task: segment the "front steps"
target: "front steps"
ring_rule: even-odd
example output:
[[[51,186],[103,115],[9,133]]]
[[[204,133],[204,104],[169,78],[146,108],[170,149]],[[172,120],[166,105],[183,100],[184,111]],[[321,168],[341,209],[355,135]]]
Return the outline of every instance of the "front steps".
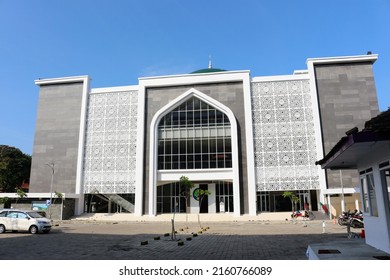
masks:
[[[213,214],[209,213],[205,214],[200,214],[200,220],[204,222],[212,221],[219,222],[244,221],[285,221],[291,220],[291,212],[265,212],[263,213],[259,213],[255,216],[251,216],[246,214],[240,216],[236,216],[232,213],[219,213]],[[173,214],[161,214],[154,216],[145,215],[141,216],[137,216],[131,213],[85,213],[81,215],[73,218],[71,220],[82,221],[120,221],[124,222],[129,221],[144,221],[169,222],[173,218]],[[175,221],[180,222],[198,222],[198,214],[189,214],[181,213],[179,214],[175,214]],[[317,220],[325,220],[326,216],[319,212],[313,212]]]

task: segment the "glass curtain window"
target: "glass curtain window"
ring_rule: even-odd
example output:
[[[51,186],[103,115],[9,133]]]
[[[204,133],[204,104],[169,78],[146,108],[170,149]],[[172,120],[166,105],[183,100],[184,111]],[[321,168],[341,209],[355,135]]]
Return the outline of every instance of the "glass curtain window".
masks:
[[[223,113],[198,98],[192,97],[174,109],[163,117],[159,123],[158,128],[158,170],[186,169],[199,169],[228,168],[232,168],[231,130],[231,126],[227,116]]]
[[[180,191],[180,186],[179,182],[175,182],[177,183],[172,183],[163,185],[157,187],[157,214],[168,213],[186,213],[186,204],[185,197],[181,196]]]
[[[270,212],[270,192],[257,192],[257,211],[260,212]]]

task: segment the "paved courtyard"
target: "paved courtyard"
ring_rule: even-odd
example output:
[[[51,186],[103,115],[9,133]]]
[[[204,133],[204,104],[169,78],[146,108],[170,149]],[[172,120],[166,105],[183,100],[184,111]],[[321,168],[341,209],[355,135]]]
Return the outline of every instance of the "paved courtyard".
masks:
[[[58,222],[49,234],[7,233],[0,235],[0,259],[7,260],[149,260],[213,260],[305,260],[308,245],[315,243],[326,243],[330,241],[347,240],[346,228],[336,225],[327,220],[324,234],[322,221],[315,220],[307,222],[305,227],[301,220],[295,224],[290,221],[273,221],[269,222],[253,221],[219,222],[203,222],[202,227],[207,229],[199,234],[200,228],[196,222],[187,223],[181,222],[176,223],[177,237],[185,244],[178,246],[178,240],[172,240],[171,236],[163,236],[171,231],[171,222],[126,222],[66,221]],[[196,233],[199,235],[194,238],[192,233]],[[140,245],[147,240],[147,245]],[[189,236],[193,240],[186,240]]]

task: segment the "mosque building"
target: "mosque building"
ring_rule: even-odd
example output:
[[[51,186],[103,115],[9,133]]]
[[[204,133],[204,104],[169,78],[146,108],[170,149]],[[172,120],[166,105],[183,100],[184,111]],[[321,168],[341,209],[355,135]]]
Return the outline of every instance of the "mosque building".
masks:
[[[117,212],[128,212],[138,216],[146,215],[153,216],[165,213],[216,213],[235,216],[274,212],[291,211],[291,201],[282,196],[285,191],[292,191],[299,197],[298,210],[307,203],[313,211],[320,210],[322,205],[355,209],[359,203],[358,176],[353,176],[357,171],[322,170],[316,163],[334,146],[347,130],[356,127],[362,128],[365,121],[377,115],[379,111],[372,66],[379,56],[372,54],[364,55],[307,59],[307,69],[296,71],[289,75],[252,77],[249,70],[230,71],[210,67],[187,74],[138,78],[138,84],[104,88],[93,88],[89,75],[35,80],[40,89],[32,161],[29,199],[54,199],[58,193],[62,193],[61,206],[56,205],[62,219],[88,212],[112,213]],[[182,193],[179,180],[184,175],[196,185],[188,206]],[[197,194],[200,189],[209,191],[199,206]]]

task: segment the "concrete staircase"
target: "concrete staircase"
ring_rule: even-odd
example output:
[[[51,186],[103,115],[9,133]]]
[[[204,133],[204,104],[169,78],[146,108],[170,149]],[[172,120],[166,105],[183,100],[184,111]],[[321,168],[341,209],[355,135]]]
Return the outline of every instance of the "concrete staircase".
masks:
[[[315,217],[314,220],[329,220],[329,216],[323,212],[321,211],[315,211],[311,212],[313,213]]]
[[[272,222],[291,222],[291,212],[263,212],[254,216],[245,214],[244,215],[236,216],[232,213],[199,214],[202,222],[265,222],[263,223]],[[81,215],[73,218],[73,220],[86,221],[124,221],[131,222],[129,221],[144,222],[170,222],[173,217],[173,214],[161,214],[154,216],[145,215],[141,216],[137,216],[132,213],[84,213]],[[198,215],[194,214],[176,213],[175,217],[175,221],[180,222],[198,222]],[[320,223],[324,220],[329,220],[327,217],[324,219],[321,212],[313,212],[315,216],[314,220],[308,222]],[[301,222],[300,218],[297,222]]]
[[[130,203],[130,202],[119,195],[117,194],[104,194],[104,196],[113,202],[120,206],[124,209],[131,213],[134,213],[134,204]]]

